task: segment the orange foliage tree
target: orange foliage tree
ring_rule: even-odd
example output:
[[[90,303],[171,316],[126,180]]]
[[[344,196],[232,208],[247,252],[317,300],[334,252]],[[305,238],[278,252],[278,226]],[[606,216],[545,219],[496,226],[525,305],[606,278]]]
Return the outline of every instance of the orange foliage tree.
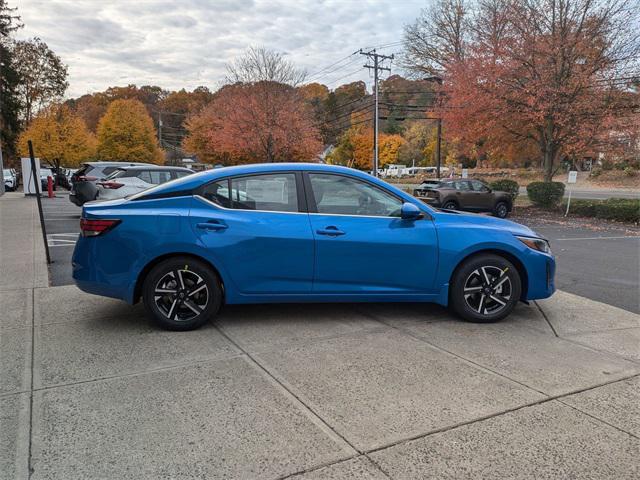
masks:
[[[442,116],[449,133],[469,149],[480,148],[497,154],[516,155],[535,150],[545,172],[545,179],[550,180],[560,159],[576,155],[598,142],[603,128],[613,124],[612,119],[629,111],[632,106],[621,107],[618,100],[626,72],[637,70],[640,47],[636,31],[638,11],[630,11],[626,0],[479,0],[473,2],[475,9],[452,8],[463,4],[458,0],[440,0],[453,7],[447,11],[456,13],[459,36],[435,35],[440,40],[453,38],[456,42],[437,52],[454,52],[437,58],[428,55],[430,48],[428,30],[433,27],[438,34],[439,22],[415,26],[424,30],[419,38],[428,45],[422,45],[416,40],[413,45],[421,48],[408,51],[408,58],[420,61],[414,53],[425,54],[425,66],[436,65],[443,78],[443,102],[435,113]]]
[[[253,83],[239,83],[226,86],[216,93],[215,98],[201,113],[190,118],[187,123],[188,135],[184,143],[185,149],[197,155],[201,160],[218,161],[227,164],[254,162],[275,162],[311,160],[322,150],[322,145],[317,127],[313,120],[310,108],[294,87],[274,81],[260,81]]]

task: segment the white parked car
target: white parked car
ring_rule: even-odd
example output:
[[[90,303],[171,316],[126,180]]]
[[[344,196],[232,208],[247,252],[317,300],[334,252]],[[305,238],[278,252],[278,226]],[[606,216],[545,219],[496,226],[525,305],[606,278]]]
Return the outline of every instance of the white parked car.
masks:
[[[4,181],[5,191],[13,191],[17,188],[18,184],[16,175],[14,173],[11,169],[3,169],[3,175]]]
[[[152,187],[166,182],[192,174],[192,170],[182,167],[158,166],[128,166],[118,168],[105,178],[97,182],[96,185],[98,190],[96,200],[110,200],[122,198],[135,194]]]

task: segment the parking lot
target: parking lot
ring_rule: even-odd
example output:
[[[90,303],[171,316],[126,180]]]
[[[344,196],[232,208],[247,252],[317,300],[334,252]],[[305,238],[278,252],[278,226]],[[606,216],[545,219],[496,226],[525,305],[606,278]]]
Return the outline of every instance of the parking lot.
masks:
[[[139,307],[82,293],[72,285],[47,287],[38,273],[44,260],[34,200],[13,195],[0,199],[1,218],[30,218],[22,228],[19,241],[5,227],[0,232],[2,265],[26,271],[20,281],[0,284],[0,298],[4,314],[0,323],[2,360],[0,402],[0,478],[365,478],[369,479],[456,478],[637,478],[640,446],[640,315],[560,291],[552,299],[521,306],[504,322],[488,325],[463,323],[438,306],[418,304],[359,305],[355,304],[226,306],[218,319],[201,330],[181,333],[161,331],[150,324]],[[8,255],[20,245],[26,253]]]

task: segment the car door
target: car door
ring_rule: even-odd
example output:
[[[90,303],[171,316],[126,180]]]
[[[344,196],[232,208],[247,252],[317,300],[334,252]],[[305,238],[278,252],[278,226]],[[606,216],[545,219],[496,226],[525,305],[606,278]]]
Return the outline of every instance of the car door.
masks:
[[[307,293],[311,291],[314,257],[314,243],[303,194],[301,174],[293,172],[272,173],[242,176],[216,181],[202,187],[196,196],[190,214],[191,225],[200,244],[206,246],[213,265],[221,265],[231,278],[238,291],[245,294],[290,294]]]
[[[474,199],[472,190],[470,185],[468,181],[464,180],[459,180],[452,182],[452,185],[455,190],[455,197],[458,204],[461,209],[470,210],[474,210]]]
[[[474,209],[482,211],[491,211],[493,208],[493,195],[490,190],[486,185],[479,181],[475,180],[468,181],[470,182],[472,193],[472,198]]]
[[[307,172],[304,178],[311,225],[316,241],[315,268],[313,288],[314,293],[383,294],[400,294],[432,291],[438,265],[437,242],[435,228],[430,218],[407,220],[400,218],[402,199],[380,187],[364,180],[349,176],[337,174]]]

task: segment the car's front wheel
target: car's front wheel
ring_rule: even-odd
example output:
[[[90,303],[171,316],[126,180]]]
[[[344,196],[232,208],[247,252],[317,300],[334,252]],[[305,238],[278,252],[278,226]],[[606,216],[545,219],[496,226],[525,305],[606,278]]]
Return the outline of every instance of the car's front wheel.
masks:
[[[513,310],[521,296],[521,281],[519,273],[512,263],[503,257],[493,254],[481,254],[467,260],[455,271],[450,287],[450,294],[451,306],[457,314],[467,321],[482,323],[496,322],[504,318]]]
[[[205,263],[190,257],[175,257],[166,260],[153,267],[145,279],[143,286],[143,300],[145,308],[152,319],[162,327],[169,330],[182,331],[195,329],[201,326],[216,314],[220,307],[222,300],[222,289],[217,274]]]
[[[456,202],[452,201],[448,201],[443,204],[442,208],[446,210],[457,210],[458,208],[458,206]]]

